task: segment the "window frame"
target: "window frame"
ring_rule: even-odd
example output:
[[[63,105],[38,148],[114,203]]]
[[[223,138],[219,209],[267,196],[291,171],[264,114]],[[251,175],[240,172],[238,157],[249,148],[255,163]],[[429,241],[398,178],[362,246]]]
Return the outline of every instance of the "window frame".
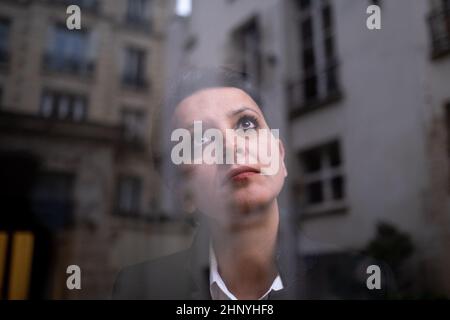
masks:
[[[142,178],[137,175],[121,174],[117,180],[117,201],[115,205],[116,210],[114,211],[117,215],[125,217],[133,217],[135,218],[143,215],[142,205],[143,193],[143,183]],[[138,190],[131,190],[133,194],[132,197],[133,197],[131,207],[133,208],[123,208],[122,198],[123,184],[125,182],[130,182],[135,183],[132,187],[132,189],[136,187]]]
[[[290,108],[290,115],[292,119],[321,107],[334,104],[342,98],[342,94],[339,67],[337,44],[336,24],[334,11],[332,1],[327,0],[315,1],[306,1],[309,5],[304,4],[302,8],[302,2],[297,0],[294,4],[295,9],[293,15],[295,24],[297,28],[296,34],[299,39],[297,48],[298,52],[299,70],[297,79],[289,82],[287,89]],[[305,41],[305,24],[309,21],[310,28],[310,36]],[[325,25],[325,16],[329,16],[329,22]],[[312,60],[307,63],[306,58]],[[328,15],[325,15],[326,10],[328,10]]]
[[[145,133],[146,112],[143,109],[130,107],[123,107],[121,111],[121,122],[124,138],[128,141],[140,142],[144,139]],[[127,114],[134,117],[135,125],[134,123],[135,128],[131,129],[128,126],[126,119]]]
[[[148,57],[149,53],[147,49],[145,48],[130,45],[123,48],[123,63],[121,73],[121,85],[128,88],[132,88],[136,90],[144,90],[148,89],[148,72],[147,74]],[[136,54],[134,58],[138,57],[137,61],[137,65],[132,66],[132,68],[128,67],[132,54]]]
[[[300,166],[301,176],[299,181],[296,186],[296,193],[300,193],[299,202],[302,209],[302,214],[307,217],[312,217],[330,213],[339,213],[347,210],[348,189],[347,187],[348,179],[345,170],[345,161],[342,150],[342,141],[339,139],[332,139],[301,150],[299,151],[297,156]],[[308,186],[320,182],[322,190],[322,200],[316,203],[308,202]],[[319,161],[320,165],[316,169],[309,172],[305,168],[306,158],[308,153],[317,153],[319,156]],[[341,188],[342,198],[336,198],[333,193],[333,180],[339,177],[342,181]],[[340,160],[338,165],[331,165],[330,149],[336,145]]]
[[[67,91],[55,89],[44,88],[41,93],[40,103],[39,108],[39,115],[44,118],[55,119],[62,121],[84,122],[88,119],[89,101],[88,96],[85,94],[75,93]],[[82,116],[78,117],[76,115],[77,111],[76,108],[76,104],[82,100],[83,106]],[[61,115],[61,104],[64,100],[68,102],[67,111],[67,116]],[[50,106],[46,106],[45,99],[49,99],[47,103],[50,103]]]
[[[261,25],[261,22],[258,15],[253,15],[243,23],[236,28],[232,33],[231,39],[233,50],[232,59],[240,68],[244,80],[248,80],[255,88],[259,89],[263,81],[264,72],[263,55],[263,37]],[[257,44],[253,46],[249,46],[249,33],[254,32],[256,39],[251,39]],[[252,47],[254,50],[248,50],[248,47]]]
[[[430,56],[432,60],[437,60],[444,57],[448,57],[450,54],[450,1],[446,0],[435,0],[430,3],[431,10],[427,18],[429,32],[430,38]]]
[[[95,72],[95,57],[90,57],[89,54],[93,48],[93,33],[91,30],[85,29],[75,31],[69,30],[67,28],[64,24],[56,22],[50,25],[47,32],[47,42],[46,47],[43,53],[43,62],[42,64],[44,71],[62,73],[86,77],[92,77]],[[77,50],[71,48],[72,52],[62,54],[61,48],[73,46],[75,41],[82,47]],[[64,39],[64,43],[58,43],[60,39]]]
[[[5,26],[6,32],[5,43],[5,47],[3,51],[1,50],[2,48],[0,47],[0,65],[5,66],[3,65],[8,65],[10,61],[11,41],[11,33],[13,21],[8,17],[2,16],[0,16],[0,24],[4,24]]]

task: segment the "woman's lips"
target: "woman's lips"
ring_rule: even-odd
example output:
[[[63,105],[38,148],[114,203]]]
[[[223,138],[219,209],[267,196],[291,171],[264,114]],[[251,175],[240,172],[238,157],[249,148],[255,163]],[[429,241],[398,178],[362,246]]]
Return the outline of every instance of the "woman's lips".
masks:
[[[245,166],[241,166],[231,170],[228,172],[226,180],[230,180],[234,182],[242,181],[256,174],[259,174],[260,172],[261,171],[255,168]]]
[[[241,181],[246,179],[250,176],[257,174],[258,173],[254,172],[246,171],[248,172],[243,172],[232,177],[231,179],[234,181]]]

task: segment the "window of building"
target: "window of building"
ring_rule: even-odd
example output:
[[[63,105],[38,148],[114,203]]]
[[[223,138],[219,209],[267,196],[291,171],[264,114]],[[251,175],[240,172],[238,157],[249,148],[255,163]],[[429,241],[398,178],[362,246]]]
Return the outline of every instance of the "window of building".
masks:
[[[447,143],[446,145],[449,164],[450,162],[450,103],[448,103],[445,107],[445,122],[447,137]],[[448,179],[449,183],[449,192],[450,190],[450,165],[449,168],[449,175]]]
[[[74,205],[73,198],[74,183],[75,179],[74,175],[69,173],[55,172],[46,172],[40,174],[36,180],[32,191],[31,204],[33,213],[40,224],[54,230],[70,226],[73,222],[73,209]]]
[[[124,133],[125,139],[131,141],[141,140],[144,136],[145,128],[145,114],[142,110],[128,109],[124,109],[122,112],[122,122]]]
[[[150,4],[148,0],[127,0],[126,23],[136,26],[148,28],[150,27],[150,8],[151,10]]]
[[[323,211],[330,210],[342,205],[343,200],[345,199],[345,179],[343,169],[343,164],[339,141],[334,141],[301,152],[299,156],[302,170],[302,202],[307,211]]]
[[[9,40],[10,26],[10,22],[9,20],[4,18],[0,18],[0,64],[4,64],[8,62],[9,60]]]
[[[136,88],[145,88],[147,84],[146,83],[146,53],[144,50],[135,48],[126,48],[124,54],[124,65],[122,73],[122,82],[124,85],[129,86]]]
[[[51,27],[49,37],[48,47],[44,59],[44,65],[47,70],[60,72],[64,72],[79,75],[90,75],[94,69],[94,48],[93,39],[90,32],[79,30],[75,31],[70,30],[64,25],[56,25]]]
[[[297,0],[295,6],[296,10],[295,17],[298,28],[298,32],[300,39],[299,43],[300,63],[301,68],[300,72],[301,76],[299,80],[293,82],[290,92],[291,105],[295,109],[312,107],[323,103],[338,95],[340,91],[338,81],[334,21],[332,2],[327,0],[309,1],[311,0]]]
[[[381,0],[370,0],[369,2],[373,5],[381,6]]]
[[[432,10],[428,18],[430,34],[431,34],[431,55],[433,58],[437,58],[441,57],[450,53],[450,0],[434,0],[431,2],[432,6]]]
[[[118,201],[117,206],[118,214],[129,215],[139,215],[140,211],[140,206],[142,187],[141,180],[137,177],[133,177],[128,176],[124,177],[120,177],[118,184]]]
[[[55,118],[65,120],[82,121],[86,119],[87,115],[87,98],[83,95],[66,93],[57,91],[49,90],[44,90],[41,100],[40,110],[40,114],[44,117]]]
[[[236,30],[233,36],[233,43],[234,51],[233,58],[234,62],[240,69],[245,79],[249,81],[254,87],[259,87],[262,75],[261,34],[258,19],[255,17]]]

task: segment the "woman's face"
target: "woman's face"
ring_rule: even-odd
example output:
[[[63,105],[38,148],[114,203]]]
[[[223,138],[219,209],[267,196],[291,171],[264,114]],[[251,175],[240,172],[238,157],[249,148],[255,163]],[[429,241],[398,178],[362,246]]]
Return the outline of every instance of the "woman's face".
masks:
[[[240,152],[246,163],[218,164],[183,164],[181,169],[183,173],[183,189],[189,192],[195,205],[202,213],[219,222],[227,223],[255,215],[263,208],[272,205],[282,188],[287,173],[284,162],[284,151],[281,141],[271,136],[271,139],[256,139],[257,134],[249,134],[245,139],[255,142],[246,144],[244,148],[238,148],[235,137],[247,132],[258,132],[258,129],[269,129],[261,110],[252,98],[240,89],[229,87],[220,87],[201,90],[184,99],[177,107],[174,114],[175,128],[185,128],[191,131],[193,137],[192,127],[195,121],[202,121],[202,131],[213,128],[219,130],[223,137],[223,155],[230,152],[235,154],[235,159]],[[255,150],[255,146],[259,149],[263,147],[272,152],[277,151],[276,157],[279,163],[275,171],[268,175],[261,174],[268,165],[267,159],[263,161]],[[201,145],[205,151],[206,143],[202,140],[193,142],[194,146]],[[276,148],[268,146],[269,142],[275,143]]]

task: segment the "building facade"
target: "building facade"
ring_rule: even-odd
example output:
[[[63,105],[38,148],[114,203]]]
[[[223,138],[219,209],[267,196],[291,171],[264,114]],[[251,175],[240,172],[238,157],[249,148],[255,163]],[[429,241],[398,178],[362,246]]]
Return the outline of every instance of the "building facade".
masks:
[[[263,110],[272,128],[279,128],[286,145],[289,176],[281,203],[299,218],[299,251],[303,257],[313,257],[324,260],[363,250],[376,235],[377,225],[384,222],[394,226],[411,237],[414,249],[401,273],[416,274],[415,285],[427,292],[450,293],[450,261],[446,248],[449,244],[449,193],[448,118],[450,71],[449,41],[450,37],[450,6],[448,1],[365,1],[343,0],[334,1],[284,0],[208,1],[192,0],[192,12],[187,16],[171,20],[168,29],[168,73],[171,77],[183,66],[217,67],[227,66],[249,74],[247,79],[260,88]],[[374,3],[381,8],[381,30],[371,30],[366,26],[367,8]]]
[[[2,210],[0,245],[0,297],[12,299],[21,298],[109,298],[116,273],[121,267],[172,251],[184,245],[190,234],[177,224],[161,222],[159,160],[159,108],[163,84],[163,47],[167,5],[165,1],[128,0],[99,1],[27,0],[21,1],[0,1],[0,141],[3,183],[2,190],[6,196]],[[82,290],[68,290],[66,285],[68,265],[78,265],[82,273]],[[81,11],[81,30],[71,30],[66,26],[67,6],[77,4]]]

